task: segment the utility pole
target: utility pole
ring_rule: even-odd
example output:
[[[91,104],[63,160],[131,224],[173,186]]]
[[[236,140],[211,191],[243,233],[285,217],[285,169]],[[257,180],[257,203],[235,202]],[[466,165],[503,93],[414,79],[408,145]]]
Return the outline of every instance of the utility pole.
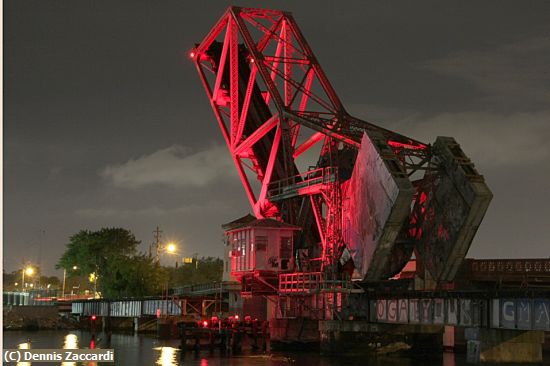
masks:
[[[161,240],[162,232],[159,227],[158,225],[155,230],[153,232],[155,241],[152,243],[151,247],[153,247],[155,251],[155,261],[158,262],[160,261],[160,256]],[[152,255],[152,251],[150,247],[150,255]]]

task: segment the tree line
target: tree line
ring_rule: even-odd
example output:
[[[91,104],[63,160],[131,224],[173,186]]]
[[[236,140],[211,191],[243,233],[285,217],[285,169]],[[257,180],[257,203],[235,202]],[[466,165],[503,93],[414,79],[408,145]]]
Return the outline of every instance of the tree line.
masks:
[[[97,231],[82,230],[70,237],[65,251],[57,263],[56,268],[65,268],[68,279],[79,276],[89,278],[91,283],[95,284],[95,290],[105,298],[137,297],[159,295],[168,287],[172,287],[217,281],[221,281],[223,269],[223,260],[211,257],[201,258],[196,262],[183,264],[177,268],[162,266],[153,256],[137,251],[140,243],[130,231],[122,228],[103,228]]]

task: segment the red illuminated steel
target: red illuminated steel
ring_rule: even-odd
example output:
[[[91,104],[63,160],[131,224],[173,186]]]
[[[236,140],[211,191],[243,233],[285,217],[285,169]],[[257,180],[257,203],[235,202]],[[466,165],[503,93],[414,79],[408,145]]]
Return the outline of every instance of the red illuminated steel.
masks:
[[[293,294],[312,294],[322,292],[341,292],[350,293],[355,290],[350,281],[343,280],[342,278],[332,278],[325,272],[297,272],[293,273],[280,274],[279,279],[279,293],[288,295]]]
[[[427,145],[352,117],[346,112],[290,13],[280,11],[230,7],[208,35],[190,54],[195,62],[208,96],[256,217],[278,217],[292,224],[299,223],[298,203],[277,199],[273,186],[283,189],[282,184],[302,179],[308,172],[301,173],[301,167],[296,160],[321,142],[324,148],[310,155],[311,165],[315,166],[323,153],[327,156],[333,154],[338,141],[352,148],[359,148],[364,130],[380,131],[401,151],[422,150]],[[312,190],[287,187],[299,196],[311,196],[312,205],[300,214],[314,213],[318,236],[323,243],[323,253],[333,256],[341,242],[339,231],[340,211],[338,197],[339,183],[332,181],[319,184]],[[258,178],[260,185],[256,190],[247,169]],[[327,237],[331,240],[332,248],[327,248]],[[337,167],[328,166],[324,168],[336,171]],[[302,185],[310,187],[306,178]],[[263,99],[258,101],[258,90]]]
[[[430,146],[413,139],[350,116],[344,108],[291,14],[283,11],[235,7],[230,7],[208,34],[189,54],[194,61],[222,133],[256,218],[272,218],[302,228],[310,262],[309,271],[336,271],[338,262],[346,247],[343,231],[342,186],[350,179],[358,152],[366,140],[371,146],[371,153],[379,156],[378,160],[391,179],[410,179],[415,192],[409,202],[399,201],[402,210],[406,209],[403,232],[397,235],[400,223],[392,223],[391,232],[384,230],[385,250],[374,251],[372,262],[378,262],[378,269],[370,274],[370,279],[377,280],[389,276],[410,258],[413,243],[422,237],[422,226],[425,222],[423,202],[418,201],[421,193],[429,191],[433,175],[421,175],[436,168]],[[399,258],[398,263],[389,269],[379,261],[389,262],[391,258]]]

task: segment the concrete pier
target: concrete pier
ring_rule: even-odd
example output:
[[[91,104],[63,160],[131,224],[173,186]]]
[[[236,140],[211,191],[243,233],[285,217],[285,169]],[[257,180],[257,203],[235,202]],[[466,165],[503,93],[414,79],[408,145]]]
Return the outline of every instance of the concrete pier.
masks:
[[[485,329],[483,328],[465,328],[465,336],[467,343],[467,358],[469,362],[474,363],[484,362],[497,363],[542,363],[543,358],[542,353],[543,344],[545,339],[544,331],[528,330]]]
[[[443,341],[444,325],[413,325],[377,324],[366,321],[332,321],[319,321],[320,343],[321,351],[325,354],[343,354],[356,355],[372,353],[377,354],[386,354],[405,351],[418,352],[440,352],[443,348]]]
[[[273,319],[269,321],[270,339],[272,349],[286,348],[284,349],[296,348],[303,349],[303,347],[313,348],[317,348],[319,341],[319,328],[318,330],[319,321],[314,319],[300,318],[287,318],[283,319]]]

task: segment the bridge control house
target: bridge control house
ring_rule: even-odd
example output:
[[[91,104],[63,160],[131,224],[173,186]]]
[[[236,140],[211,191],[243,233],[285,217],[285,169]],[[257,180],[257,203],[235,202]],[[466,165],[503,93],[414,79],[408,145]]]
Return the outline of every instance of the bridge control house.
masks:
[[[262,319],[268,319],[270,314],[269,303],[265,297],[251,297],[252,293],[257,294],[272,295],[277,292],[279,274],[294,271],[295,264],[293,256],[296,237],[301,228],[272,219],[256,219],[253,215],[248,215],[229,223],[223,225],[226,257],[224,279],[231,279],[240,282],[242,287],[243,305],[243,313]]]
[[[295,233],[301,229],[300,227],[280,222],[273,219],[256,219],[249,215],[225,225],[225,243],[229,250],[229,256],[231,260],[231,275],[238,279],[255,272],[272,273],[277,276],[280,272],[293,270],[293,253]]]

